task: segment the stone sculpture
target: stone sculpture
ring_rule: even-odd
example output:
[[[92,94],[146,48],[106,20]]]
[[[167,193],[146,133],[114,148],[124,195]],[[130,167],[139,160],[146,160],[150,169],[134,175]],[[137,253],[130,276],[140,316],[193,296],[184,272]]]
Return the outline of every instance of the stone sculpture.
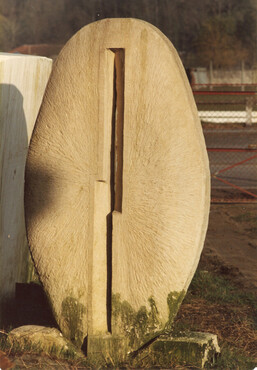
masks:
[[[207,227],[209,208],[209,175],[207,153],[196,108],[184,69],[172,44],[159,30],[147,23],[136,19],[105,19],[82,28],[66,45],[55,63],[46,91],[30,145],[26,168],[25,205],[28,240],[38,273],[51,302],[56,319],[64,335],[79,346],[93,338],[105,338],[107,333],[127,338],[130,348],[135,349],[172,323],[199,261]]]
[[[52,60],[42,57],[29,56],[14,54],[0,53],[0,134],[1,145],[0,150],[0,173],[1,179],[0,192],[0,218],[1,222],[0,237],[0,321],[3,325],[10,315],[14,304],[15,282],[26,282],[28,273],[28,261],[29,251],[26,238],[23,201],[24,195],[24,172],[28,145],[52,66]]]

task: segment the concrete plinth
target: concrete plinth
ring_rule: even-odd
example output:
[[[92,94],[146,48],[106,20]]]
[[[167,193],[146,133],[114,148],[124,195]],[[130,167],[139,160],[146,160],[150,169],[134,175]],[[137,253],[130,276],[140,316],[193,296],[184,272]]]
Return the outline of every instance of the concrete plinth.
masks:
[[[113,366],[117,366],[119,364],[123,363],[128,358],[129,346],[128,340],[124,337],[112,335],[106,334],[108,335],[98,335],[88,336],[87,341],[87,357],[89,361],[93,364],[98,366],[103,365],[109,364]]]
[[[149,352],[154,364],[161,366],[167,366],[171,363],[182,364],[203,368],[207,362],[211,364],[215,363],[215,357],[220,351],[216,335],[208,333],[196,332],[190,332],[192,333],[182,334],[178,337],[162,336],[155,341],[149,348]]]

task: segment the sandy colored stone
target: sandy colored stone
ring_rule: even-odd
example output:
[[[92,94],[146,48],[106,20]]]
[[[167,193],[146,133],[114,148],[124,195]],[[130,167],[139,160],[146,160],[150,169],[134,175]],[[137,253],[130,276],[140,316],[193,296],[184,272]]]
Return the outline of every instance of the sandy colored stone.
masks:
[[[0,53],[0,175],[1,179],[0,188],[0,299],[0,306],[8,304],[14,297],[16,282],[25,282],[27,275],[28,253],[24,217],[24,176],[26,156],[29,142],[52,66],[52,60],[40,57]],[[0,323],[2,320],[2,315],[0,311]],[[8,312],[10,307],[5,307]]]
[[[144,340],[144,334],[158,330],[173,319],[195,271],[203,245],[207,226],[209,209],[209,175],[207,154],[194,100],[184,70],[177,54],[169,40],[156,28],[145,22],[134,19],[106,19],[84,27],[68,42],[56,60],[32,138],[26,168],[25,202],[27,231],[32,254],[43,285],[51,301],[57,321],[64,334],[80,345],[87,334],[96,335],[110,331],[115,334],[122,332],[131,337],[134,347]]]
[[[9,333],[8,337],[8,341],[13,345],[15,345],[22,349],[25,352],[31,350],[43,351],[48,353],[51,352],[56,354],[65,353],[71,348],[71,344],[64,338],[62,334],[58,329],[54,328],[47,327],[34,325],[25,325],[14,329]]]

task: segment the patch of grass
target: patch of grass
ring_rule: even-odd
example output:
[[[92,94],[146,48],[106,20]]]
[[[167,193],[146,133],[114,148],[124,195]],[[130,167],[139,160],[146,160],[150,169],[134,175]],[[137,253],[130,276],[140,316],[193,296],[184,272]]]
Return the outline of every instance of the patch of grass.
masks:
[[[197,270],[197,271],[192,281],[187,294],[185,298],[185,302],[189,302],[192,297],[202,298],[207,301],[212,303],[225,304],[232,303],[230,304],[243,305],[248,304],[255,310],[257,310],[257,298],[254,294],[249,292],[245,292],[239,289],[229,281],[222,276],[203,270]]]
[[[250,357],[246,356],[239,351],[235,350],[233,350],[226,345],[222,346],[222,350],[221,354],[217,357],[217,361],[213,367],[207,365],[206,367],[207,369],[211,369],[213,368],[217,369],[236,370],[234,369],[243,370],[253,370],[256,365],[256,361]]]
[[[87,369],[89,364],[85,357],[80,354],[75,347],[71,343],[68,348],[62,349],[58,348],[54,345],[48,349],[42,349],[40,343],[33,344],[29,341],[21,344],[17,341],[11,343],[8,339],[8,332],[4,331],[0,331],[0,350],[6,353],[8,357],[13,358],[26,356],[30,355],[35,356],[45,356],[54,361],[60,360],[65,361],[73,365],[74,370],[77,365],[82,366]]]
[[[7,340],[8,333],[4,330],[0,330],[0,350],[4,351],[4,352],[10,349],[10,346]]]
[[[209,332],[217,335],[221,349],[221,353],[218,357],[215,366],[207,368],[224,369],[252,370],[257,363],[257,359],[256,355],[257,351],[257,296],[250,292],[246,291],[218,273],[206,271],[207,265],[204,270],[198,269],[192,281],[174,324],[174,331],[198,331]]]

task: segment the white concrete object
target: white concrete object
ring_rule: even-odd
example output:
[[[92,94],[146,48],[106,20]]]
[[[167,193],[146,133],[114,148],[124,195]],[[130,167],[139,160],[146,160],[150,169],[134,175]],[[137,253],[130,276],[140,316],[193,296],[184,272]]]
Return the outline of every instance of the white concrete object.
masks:
[[[53,69],[32,138],[27,161],[25,187],[25,207],[27,231],[32,254],[43,285],[51,301],[58,324],[65,335],[80,346],[86,336],[103,335],[107,332],[128,336],[131,346],[135,348],[155,332],[172,322],[197,266],[205,237],[209,210],[209,175],[207,153],[194,101],[183,67],[170,41],[156,28],[145,22],[134,19],[107,19],[85,26],[68,42],[58,57]]]
[[[0,193],[0,287],[0,304],[9,316],[10,307],[6,307],[8,301],[13,308],[12,300],[15,292],[15,282],[25,282],[28,262],[28,251],[25,229],[23,200],[24,196],[24,176],[26,156],[29,142],[52,66],[52,60],[40,57],[0,53],[0,138],[1,142],[0,151],[0,174],[1,178]],[[4,312],[0,313],[0,322]]]

